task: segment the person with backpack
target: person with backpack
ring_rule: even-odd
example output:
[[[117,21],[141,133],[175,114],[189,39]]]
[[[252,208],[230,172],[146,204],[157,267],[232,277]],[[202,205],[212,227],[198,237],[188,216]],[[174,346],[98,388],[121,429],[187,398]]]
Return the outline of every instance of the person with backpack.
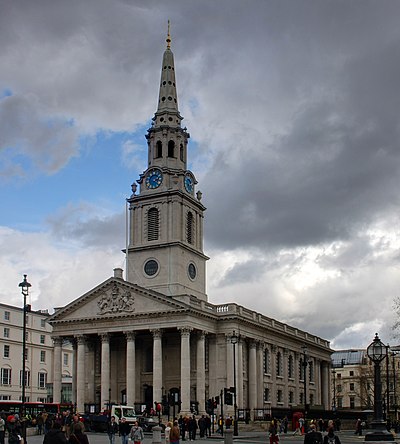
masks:
[[[339,438],[334,432],[334,428],[332,427],[331,426],[328,430],[328,434],[324,436],[323,444],[341,444],[341,442]]]
[[[304,440],[304,444],[323,444],[323,440],[322,433],[317,431],[314,423],[313,423],[311,424],[310,425],[309,430],[305,435]]]

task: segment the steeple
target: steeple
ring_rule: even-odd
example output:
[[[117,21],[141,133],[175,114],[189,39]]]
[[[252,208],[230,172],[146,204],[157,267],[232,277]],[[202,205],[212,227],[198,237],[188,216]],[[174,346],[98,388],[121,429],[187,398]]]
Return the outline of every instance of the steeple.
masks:
[[[170,23],[168,20],[168,32],[166,40],[167,44],[166,50],[164,51],[161,74],[158,108],[153,119],[155,126],[166,125],[175,127],[180,125],[182,118],[179,113],[175,74],[174,57],[171,48]]]

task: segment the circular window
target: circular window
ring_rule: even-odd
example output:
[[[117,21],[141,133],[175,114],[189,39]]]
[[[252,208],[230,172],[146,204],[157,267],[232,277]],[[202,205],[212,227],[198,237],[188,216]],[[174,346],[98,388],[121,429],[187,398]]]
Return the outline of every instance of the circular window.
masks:
[[[193,281],[196,277],[196,275],[197,273],[195,265],[192,263],[190,263],[188,267],[188,272],[189,276]]]
[[[158,264],[155,260],[151,259],[152,260],[149,260],[145,263],[144,268],[145,273],[149,276],[153,276],[158,272],[158,268],[159,268]]]

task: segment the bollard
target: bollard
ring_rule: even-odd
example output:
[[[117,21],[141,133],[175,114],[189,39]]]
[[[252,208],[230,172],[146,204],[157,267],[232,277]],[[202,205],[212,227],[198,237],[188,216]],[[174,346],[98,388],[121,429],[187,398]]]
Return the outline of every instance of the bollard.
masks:
[[[224,444],[233,444],[233,430],[231,429],[225,429],[224,434]]]
[[[152,428],[153,436],[152,440],[152,444],[161,444],[161,435],[162,427],[158,426],[156,426]]]

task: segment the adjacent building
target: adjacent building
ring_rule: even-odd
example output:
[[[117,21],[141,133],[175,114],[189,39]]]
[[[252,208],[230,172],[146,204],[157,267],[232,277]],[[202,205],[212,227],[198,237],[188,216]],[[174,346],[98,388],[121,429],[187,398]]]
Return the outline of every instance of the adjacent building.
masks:
[[[29,311],[26,316],[25,380],[26,384],[26,402],[52,402],[53,360],[53,351],[52,328],[47,319],[49,315],[47,310],[43,311]],[[0,400],[22,400],[22,387],[23,325],[23,309],[13,306],[0,303],[0,375],[1,381]],[[63,382],[62,386],[63,392],[62,398],[64,402],[71,401],[72,383],[72,345],[65,341],[62,348],[62,359],[60,371],[60,377]]]
[[[205,208],[195,175],[189,168],[188,144],[190,136],[179,112],[174,59],[168,34],[167,47],[163,56],[157,109],[146,135],[148,146],[148,166],[131,188],[131,195],[127,200],[129,211],[128,237],[126,251],[127,265],[124,278],[122,269],[114,269],[114,275],[83,295],[66,294],[64,299],[74,300],[54,313],[49,319],[54,335],[54,367],[59,370],[63,364],[62,342],[70,340],[74,348],[73,400],[81,412],[95,406],[97,410],[106,409],[110,402],[150,407],[167,399],[183,413],[188,413],[194,408],[204,414],[207,400],[219,396],[226,387],[235,393],[239,415],[245,411],[253,417],[257,411],[273,407],[289,408],[308,404],[327,409],[331,407],[330,386],[331,349],[327,340],[283,323],[233,302],[221,305],[211,303],[206,292],[206,263],[208,259],[203,250]],[[54,376],[54,400],[60,400],[62,381],[57,370]],[[233,414],[233,406],[227,405],[224,412]],[[267,303],[269,297],[266,293],[258,296]]]

